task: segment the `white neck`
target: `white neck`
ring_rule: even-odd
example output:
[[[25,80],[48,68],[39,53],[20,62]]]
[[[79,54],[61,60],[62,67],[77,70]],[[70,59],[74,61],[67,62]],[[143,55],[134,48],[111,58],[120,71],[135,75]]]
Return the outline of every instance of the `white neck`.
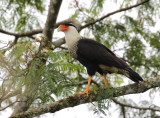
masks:
[[[75,27],[71,26],[69,26],[69,30],[64,32],[65,34],[65,39],[66,43],[68,46],[68,48],[72,47],[80,38],[81,37],[79,33],[78,32]]]

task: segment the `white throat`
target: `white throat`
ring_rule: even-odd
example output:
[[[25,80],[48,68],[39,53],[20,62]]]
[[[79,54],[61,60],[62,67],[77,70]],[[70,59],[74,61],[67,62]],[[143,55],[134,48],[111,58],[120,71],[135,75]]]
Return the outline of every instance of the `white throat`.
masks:
[[[79,40],[81,36],[80,35],[76,29],[75,27],[71,26],[69,26],[69,30],[64,32],[65,34],[65,38],[66,44],[67,44],[69,49],[73,47],[78,40]]]

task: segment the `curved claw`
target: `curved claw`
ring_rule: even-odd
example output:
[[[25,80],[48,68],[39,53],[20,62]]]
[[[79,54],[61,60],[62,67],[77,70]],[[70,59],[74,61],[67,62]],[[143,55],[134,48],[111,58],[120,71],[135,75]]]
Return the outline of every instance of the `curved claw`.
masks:
[[[88,92],[92,92],[94,90],[89,90],[90,85],[92,77],[93,76],[89,76],[88,83],[87,87],[85,91],[81,93],[76,94],[79,95],[87,94],[88,97]]]
[[[105,89],[109,88],[108,87],[107,85],[106,87],[103,88]],[[110,86],[109,87],[111,89],[114,87]]]
[[[88,97],[88,92],[92,92],[94,90],[87,90],[81,93],[76,94],[79,95],[87,94]]]

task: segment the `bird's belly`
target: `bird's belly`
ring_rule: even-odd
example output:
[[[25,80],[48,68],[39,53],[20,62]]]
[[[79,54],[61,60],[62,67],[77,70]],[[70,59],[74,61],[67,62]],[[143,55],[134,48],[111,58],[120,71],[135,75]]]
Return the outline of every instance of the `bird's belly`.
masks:
[[[114,73],[118,72],[118,68],[114,67],[111,67],[101,64],[100,63],[99,68],[103,70],[101,71],[107,71],[114,72]]]
[[[99,68],[102,69],[103,72],[108,73],[106,72],[117,73],[122,74],[126,76],[130,76],[125,72],[125,70],[115,67],[112,66],[112,67],[101,64],[99,64]]]

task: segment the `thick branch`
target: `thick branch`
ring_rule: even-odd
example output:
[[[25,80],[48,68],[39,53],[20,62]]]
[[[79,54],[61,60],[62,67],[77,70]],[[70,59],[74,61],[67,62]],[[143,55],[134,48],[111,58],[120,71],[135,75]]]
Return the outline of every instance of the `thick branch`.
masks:
[[[45,35],[46,40],[41,43],[39,49],[38,54],[37,52],[37,57],[43,56],[42,55],[41,51],[44,47],[48,46],[46,47],[51,47],[51,43],[50,43],[52,40],[52,36],[54,32],[54,29],[56,25],[56,22],[60,7],[60,6],[62,2],[62,0],[50,0],[50,3],[48,13],[47,18],[43,32],[44,37]]]
[[[48,9],[48,14],[44,29],[43,28],[43,33],[45,38],[43,39],[46,39],[42,41],[40,45],[38,53],[36,55],[37,58],[42,56],[41,50],[46,46],[50,47],[50,42],[48,41],[51,41],[55,25],[59,10],[60,6],[62,2],[62,0],[50,0],[49,11]],[[38,84],[37,82],[33,88],[33,89],[28,86],[30,85],[26,86],[26,87],[23,94],[22,95],[20,99],[24,102],[20,102],[16,105],[14,110],[12,114],[13,115],[23,112],[27,110],[28,110],[29,107],[33,101],[34,100],[32,94],[35,94],[33,92],[35,92],[38,87],[39,82]],[[46,61],[44,58],[40,63],[39,61],[39,66],[36,67],[37,73],[41,64],[42,61],[44,65],[46,62]],[[31,60],[31,63],[35,63],[36,60],[32,59],[34,60]],[[32,93],[28,91],[34,91],[32,92]],[[30,68],[29,66],[28,68]],[[26,76],[28,76],[27,74]]]
[[[111,89],[105,89],[107,90],[100,89],[98,90],[96,96],[94,93],[90,93],[90,98],[89,98],[85,95],[77,96],[79,95],[73,96],[71,96],[67,98],[63,99],[60,100],[51,104],[44,105],[38,108],[33,109],[26,112],[21,113],[14,116],[11,116],[11,118],[17,118],[32,117],[44,114],[49,112],[54,113],[57,111],[58,111],[65,108],[72,107],[76,106],[80,104],[89,103],[92,98],[92,102],[111,98],[125,95],[132,94],[142,93],[152,88],[159,87],[160,85],[160,78],[158,79],[153,79],[149,81],[145,81],[141,82],[138,84],[136,83],[125,86],[115,88]]]
[[[61,3],[62,3],[62,0],[50,0],[50,3],[48,13],[47,18],[43,32],[43,33],[46,37],[48,41],[51,41],[52,40],[52,36],[54,31],[55,25],[56,27],[56,22],[57,18]]]

